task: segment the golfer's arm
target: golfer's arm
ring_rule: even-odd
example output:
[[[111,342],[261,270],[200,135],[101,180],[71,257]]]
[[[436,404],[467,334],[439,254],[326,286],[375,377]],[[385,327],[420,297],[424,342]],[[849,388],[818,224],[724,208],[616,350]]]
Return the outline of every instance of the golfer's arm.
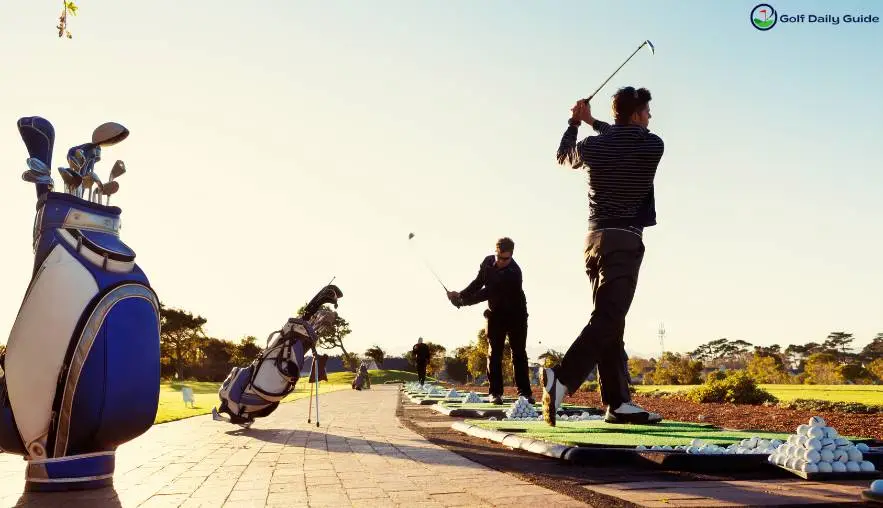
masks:
[[[564,159],[559,159],[560,164],[561,163],[565,162],[575,168],[581,167],[583,163],[582,159],[577,148],[577,144],[578,126],[570,125],[566,130],[563,135],[559,145],[558,154]]]
[[[591,125],[594,130],[600,134],[604,134],[610,127],[610,124],[606,122],[597,119],[593,119],[593,121]]]

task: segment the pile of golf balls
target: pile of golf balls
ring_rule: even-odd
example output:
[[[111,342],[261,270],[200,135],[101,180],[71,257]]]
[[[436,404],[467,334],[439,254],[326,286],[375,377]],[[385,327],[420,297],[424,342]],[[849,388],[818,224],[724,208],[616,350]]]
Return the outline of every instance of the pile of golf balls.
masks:
[[[469,392],[469,394],[465,396],[464,400],[463,398],[463,403],[481,403],[482,399],[474,392]]]
[[[679,451],[691,454],[771,454],[778,448],[784,444],[779,440],[768,440],[753,435],[751,438],[743,439],[740,443],[728,445],[726,448],[700,439],[695,439],[691,441],[690,445],[668,446],[670,445],[655,445],[648,448],[642,445],[635,447],[638,450],[669,451]]]
[[[525,397],[521,396],[505,411],[506,419],[511,420],[535,420],[541,417]]]
[[[789,436],[788,441],[769,457],[769,462],[793,470],[811,473],[820,472],[824,473],[869,472],[876,471],[873,462],[863,460],[863,452],[870,451],[865,443],[854,444],[847,439],[840,436],[834,428],[826,426],[825,420],[817,416],[810,418],[808,425],[799,425],[795,434]]]
[[[443,394],[440,388],[436,385],[432,385],[429,389],[427,393],[427,395],[432,396],[438,396],[443,395]]]
[[[450,399],[459,398],[461,395],[453,388],[447,392],[446,397],[448,399]]]
[[[605,416],[599,415],[593,415],[587,412],[583,412],[578,415],[575,414],[571,415],[563,414],[559,414],[556,416],[556,420],[567,421],[582,421],[599,420],[603,420]]]

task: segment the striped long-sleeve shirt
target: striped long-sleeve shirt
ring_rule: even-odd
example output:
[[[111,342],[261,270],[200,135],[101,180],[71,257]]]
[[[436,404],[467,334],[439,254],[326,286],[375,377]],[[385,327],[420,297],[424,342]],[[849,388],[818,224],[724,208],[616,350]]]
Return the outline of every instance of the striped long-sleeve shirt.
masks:
[[[597,119],[591,127],[600,134],[587,137],[577,143],[578,127],[570,126],[563,135],[559,151],[574,168],[588,167],[589,193],[589,230],[608,228],[630,228],[639,231],[644,227],[656,225],[655,201],[653,184],[657,168],[664,151],[664,144],[661,138],[643,127],[635,125],[611,125]]]

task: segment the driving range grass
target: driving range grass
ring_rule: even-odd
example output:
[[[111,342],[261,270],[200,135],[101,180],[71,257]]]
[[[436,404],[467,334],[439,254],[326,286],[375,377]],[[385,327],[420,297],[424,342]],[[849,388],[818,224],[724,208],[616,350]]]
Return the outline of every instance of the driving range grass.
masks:
[[[763,384],[759,386],[768,391],[781,401],[788,401],[798,399],[812,399],[833,402],[852,402],[870,405],[883,405],[883,385],[822,385],[780,384]],[[639,394],[655,391],[674,392],[688,390],[698,385],[634,385]]]
[[[219,404],[218,391],[221,383],[215,382],[163,382],[160,386],[160,393],[159,406],[154,424],[164,423],[182,419],[211,413],[212,408]],[[351,389],[351,384],[356,375],[351,372],[328,373],[328,381],[321,381],[319,391],[320,395],[343,389]],[[416,381],[417,377],[415,373],[391,370],[369,370],[369,376],[372,384],[380,384],[399,381]],[[295,389],[283,402],[288,402],[308,397],[311,385],[307,382],[308,376],[300,377]],[[185,406],[181,390],[185,386],[190,387],[194,394],[194,407]]]
[[[569,446],[589,445],[634,447],[639,445],[650,446],[656,445],[663,446],[689,445],[694,438],[715,444],[725,446],[739,442],[744,439],[756,436],[765,439],[779,439],[785,442],[790,434],[777,432],[757,431],[726,430],[711,425],[685,422],[663,422],[652,425],[638,425],[610,424],[597,420],[575,422],[559,421],[554,428],[542,422],[466,420],[465,423],[489,429],[512,433],[519,436],[553,442]],[[853,440],[860,439],[850,436],[843,436]]]

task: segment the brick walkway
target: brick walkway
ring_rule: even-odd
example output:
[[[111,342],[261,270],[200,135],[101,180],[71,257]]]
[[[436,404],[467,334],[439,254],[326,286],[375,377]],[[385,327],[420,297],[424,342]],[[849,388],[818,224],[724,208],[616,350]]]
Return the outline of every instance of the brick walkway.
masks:
[[[432,444],[402,426],[395,416],[398,385],[374,385],[370,391],[347,390],[320,396],[320,427],[306,423],[308,409],[306,400],[281,405],[273,415],[259,420],[248,431],[224,422],[215,422],[207,415],[155,426],[137,440],[124,445],[118,450],[114,488],[83,492],[50,494],[23,494],[25,462],[18,456],[0,454],[0,506],[127,507],[287,507],[396,506],[423,507],[472,506],[512,506],[514,502],[551,506],[585,506],[573,499],[485,467]]]

